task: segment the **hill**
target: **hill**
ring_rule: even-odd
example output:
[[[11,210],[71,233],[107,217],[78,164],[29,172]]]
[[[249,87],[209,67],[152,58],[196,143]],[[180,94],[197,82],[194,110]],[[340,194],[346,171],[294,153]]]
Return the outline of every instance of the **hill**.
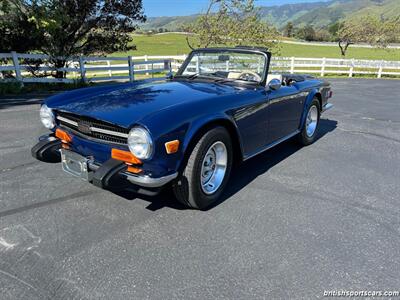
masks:
[[[261,18],[279,28],[281,28],[289,21],[298,26],[302,26],[307,24],[311,24],[317,28],[322,28],[341,20],[345,20],[349,18],[358,17],[369,14],[385,18],[400,16],[400,0],[331,0],[333,1],[308,3],[289,4],[277,6],[263,7],[259,7]],[[192,15],[188,16],[164,17],[149,17],[147,22],[140,27],[145,30],[156,30],[163,28],[172,31],[177,31],[181,29],[182,25],[194,21],[199,15]]]
[[[318,28],[324,27],[336,22],[351,18],[355,18],[367,15],[373,15],[384,18],[388,18],[400,15],[400,0],[353,0],[349,1],[343,0],[336,1],[328,2],[326,6],[322,6],[316,9],[310,11],[294,20],[294,23],[299,26],[310,24]]]

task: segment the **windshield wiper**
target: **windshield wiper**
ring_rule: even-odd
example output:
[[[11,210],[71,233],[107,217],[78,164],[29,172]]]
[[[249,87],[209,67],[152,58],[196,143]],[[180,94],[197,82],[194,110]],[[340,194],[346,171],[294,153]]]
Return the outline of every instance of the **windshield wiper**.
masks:
[[[198,73],[193,73],[195,74],[187,75],[175,75],[174,78],[182,78],[191,80],[196,78],[202,74]]]
[[[190,80],[194,79],[200,76],[201,75],[203,75],[199,73],[195,73],[193,74],[186,77],[186,78]]]
[[[232,82],[236,80],[237,79],[225,78],[219,78],[214,80],[216,81],[214,82],[221,83],[228,82]]]
[[[241,81],[253,83],[257,83],[259,81],[252,80],[248,80],[240,78],[219,78],[221,79],[216,79],[215,81],[220,83],[221,82],[230,82]]]
[[[223,82],[230,81],[234,81],[234,79],[230,79],[222,77],[219,76],[214,73],[193,73],[195,74],[187,75],[178,75],[173,78],[182,78],[186,79],[191,80],[195,79],[199,77],[203,77],[214,81],[217,82]]]

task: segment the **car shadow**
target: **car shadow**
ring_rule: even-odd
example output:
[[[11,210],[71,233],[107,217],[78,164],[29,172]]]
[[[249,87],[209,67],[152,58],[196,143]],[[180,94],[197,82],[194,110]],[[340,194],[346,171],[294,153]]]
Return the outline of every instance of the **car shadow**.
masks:
[[[232,170],[231,177],[224,192],[218,201],[205,210],[209,210],[219,205],[244,188],[259,176],[265,173],[271,168],[287,158],[302,148],[303,147],[292,138],[242,163]],[[128,200],[135,200],[137,197],[151,203],[145,208],[154,211],[155,211],[165,207],[181,210],[188,209],[176,200],[170,188],[165,188],[160,194],[151,197],[149,196],[140,195],[127,191],[115,191],[114,193]],[[337,121],[326,119],[321,119],[319,131],[316,143],[317,143],[319,139],[336,129],[337,125]]]

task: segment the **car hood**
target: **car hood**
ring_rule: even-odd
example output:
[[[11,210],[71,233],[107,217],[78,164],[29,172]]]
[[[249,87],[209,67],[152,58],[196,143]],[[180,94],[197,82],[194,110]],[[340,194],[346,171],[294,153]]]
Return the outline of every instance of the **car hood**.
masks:
[[[210,99],[231,93],[235,93],[242,89],[231,85],[224,85],[206,82],[170,81],[161,80],[148,82],[119,84],[80,89],[68,92],[51,97],[46,100],[46,105],[52,109],[69,112],[84,116],[90,117],[108,122],[124,127],[130,127],[136,122],[148,115],[155,112],[184,102]]]

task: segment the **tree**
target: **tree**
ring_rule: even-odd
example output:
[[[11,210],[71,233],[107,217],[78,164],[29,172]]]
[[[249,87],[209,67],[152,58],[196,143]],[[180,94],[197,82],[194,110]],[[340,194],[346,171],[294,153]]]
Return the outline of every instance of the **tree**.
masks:
[[[294,34],[294,26],[292,22],[289,22],[285,25],[284,30],[284,35],[287,37],[292,37]]]
[[[314,41],[316,36],[316,35],[315,31],[312,25],[306,25],[306,26],[299,28],[296,35],[299,38],[303,40],[310,41]]]
[[[131,32],[137,28],[137,23],[146,20],[142,8],[142,0],[16,0],[1,0],[0,41],[0,51],[8,51],[12,50],[23,51],[39,51],[49,55],[54,58],[53,63],[56,68],[65,67],[66,60],[60,57],[68,58],[79,55],[102,54],[135,49],[135,46],[131,44],[132,40]],[[57,72],[56,77],[66,76],[64,72]]]
[[[187,43],[191,49],[202,47],[219,46],[223,45],[228,46],[246,45],[251,46],[262,46],[277,50],[278,31],[275,28],[261,21],[258,11],[255,7],[253,0],[211,0],[206,13],[198,17],[195,22],[188,25],[183,28],[186,32],[192,33],[187,36]]]
[[[338,37],[338,32],[340,27],[341,29],[342,23],[340,22],[336,22],[328,26],[328,31],[331,35],[333,40],[336,41],[337,41]]]
[[[9,51],[25,52],[38,49],[40,45],[39,41],[41,36],[35,26],[33,26],[26,14],[21,14],[16,4],[6,0],[0,0],[0,52],[11,52]]]
[[[328,30],[322,28],[315,32],[314,40],[317,41],[330,41],[332,40],[332,36]]]
[[[391,42],[396,42],[400,34],[400,18],[389,20],[383,20],[377,17],[369,15],[358,19],[347,21],[341,24],[338,31],[338,43],[342,56],[345,57],[348,48],[351,44],[363,42],[373,46],[384,48]]]

